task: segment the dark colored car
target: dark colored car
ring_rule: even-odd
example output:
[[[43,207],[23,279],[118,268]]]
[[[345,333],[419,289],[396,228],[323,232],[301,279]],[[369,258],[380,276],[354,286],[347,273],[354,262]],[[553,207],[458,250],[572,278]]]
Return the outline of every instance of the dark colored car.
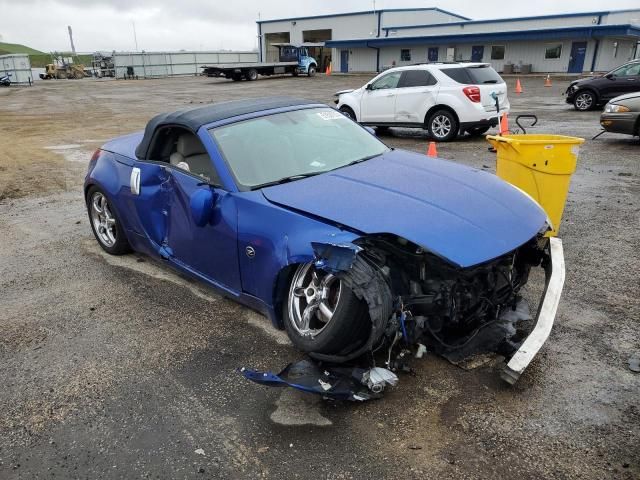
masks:
[[[606,106],[600,118],[600,124],[607,132],[626,134],[634,136],[640,136],[640,91],[633,93],[619,96],[611,100]]]
[[[615,97],[629,93],[640,91],[640,59],[636,59],[623,65],[602,76],[582,79],[571,82],[566,91],[566,102],[574,105],[575,109],[581,111],[586,111],[606,103]]]

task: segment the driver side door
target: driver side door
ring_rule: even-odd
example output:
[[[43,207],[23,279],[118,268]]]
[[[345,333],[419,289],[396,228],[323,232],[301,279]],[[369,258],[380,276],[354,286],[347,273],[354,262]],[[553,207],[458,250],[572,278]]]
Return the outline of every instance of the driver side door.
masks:
[[[393,123],[395,115],[395,108],[397,89],[402,73],[399,70],[395,72],[391,72],[379,78],[368,85],[361,98],[361,117],[360,121],[363,123]]]
[[[237,208],[233,195],[221,188],[221,182],[209,155],[199,154],[185,157],[184,162],[192,168],[173,166],[169,168],[171,179],[167,242],[170,252],[170,260],[179,266],[225,290],[235,293],[241,290],[237,246]],[[200,199],[207,198],[209,210],[204,223],[198,214]],[[192,159],[197,157],[197,162]]]

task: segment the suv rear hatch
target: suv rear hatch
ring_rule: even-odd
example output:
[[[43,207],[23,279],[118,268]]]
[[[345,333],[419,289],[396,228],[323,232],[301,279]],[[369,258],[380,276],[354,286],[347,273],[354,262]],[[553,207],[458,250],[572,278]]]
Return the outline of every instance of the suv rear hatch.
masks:
[[[509,103],[507,97],[507,88],[506,84],[500,75],[488,64],[474,64],[447,68],[443,68],[442,72],[458,83],[467,86],[472,85],[479,88],[481,96],[480,100],[483,107],[487,112],[496,112],[495,101],[491,94],[496,93],[499,99],[500,110],[509,108]]]

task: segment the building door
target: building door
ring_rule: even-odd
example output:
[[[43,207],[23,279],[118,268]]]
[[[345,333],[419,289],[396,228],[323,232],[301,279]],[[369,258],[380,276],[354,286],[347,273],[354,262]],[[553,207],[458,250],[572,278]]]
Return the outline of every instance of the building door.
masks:
[[[582,73],[583,69],[586,52],[587,42],[573,42],[572,45],[570,58],[568,66],[568,73]]]
[[[446,52],[446,60],[447,62],[451,62],[455,61],[456,48],[454,47],[447,47]]]
[[[472,62],[481,62],[483,58],[484,50],[484,46],[472,46],[471,59]]]
[[[431,62],[437,62],[438,60],[438,54],[439,50],[438,47],[430,47],[428,50],[428,61]]]
[[[340,69],[341,73],[348,73],[349,69],[348,61],[349,59],[349,50],[341,50],[341,67]]]

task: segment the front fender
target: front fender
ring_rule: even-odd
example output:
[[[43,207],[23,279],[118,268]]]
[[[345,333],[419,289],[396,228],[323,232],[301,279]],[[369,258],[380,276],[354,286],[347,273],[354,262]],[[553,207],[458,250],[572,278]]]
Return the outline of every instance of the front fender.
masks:
[[[305,263],[315,260],[313,243],[347,244],[358,238],[361,234],[346,230],[327,222],[270,203],[263,197],[261,191],[241,193],[237,196],[238,214],[238,246],[242,288],[243,292],[257,298],[273,312],[272,320],[276,326],[280,326],[280,313],[276,307],[278,295],[278,288],[282,287],[280,280],[281,273],[291,267],[301,263]]]

